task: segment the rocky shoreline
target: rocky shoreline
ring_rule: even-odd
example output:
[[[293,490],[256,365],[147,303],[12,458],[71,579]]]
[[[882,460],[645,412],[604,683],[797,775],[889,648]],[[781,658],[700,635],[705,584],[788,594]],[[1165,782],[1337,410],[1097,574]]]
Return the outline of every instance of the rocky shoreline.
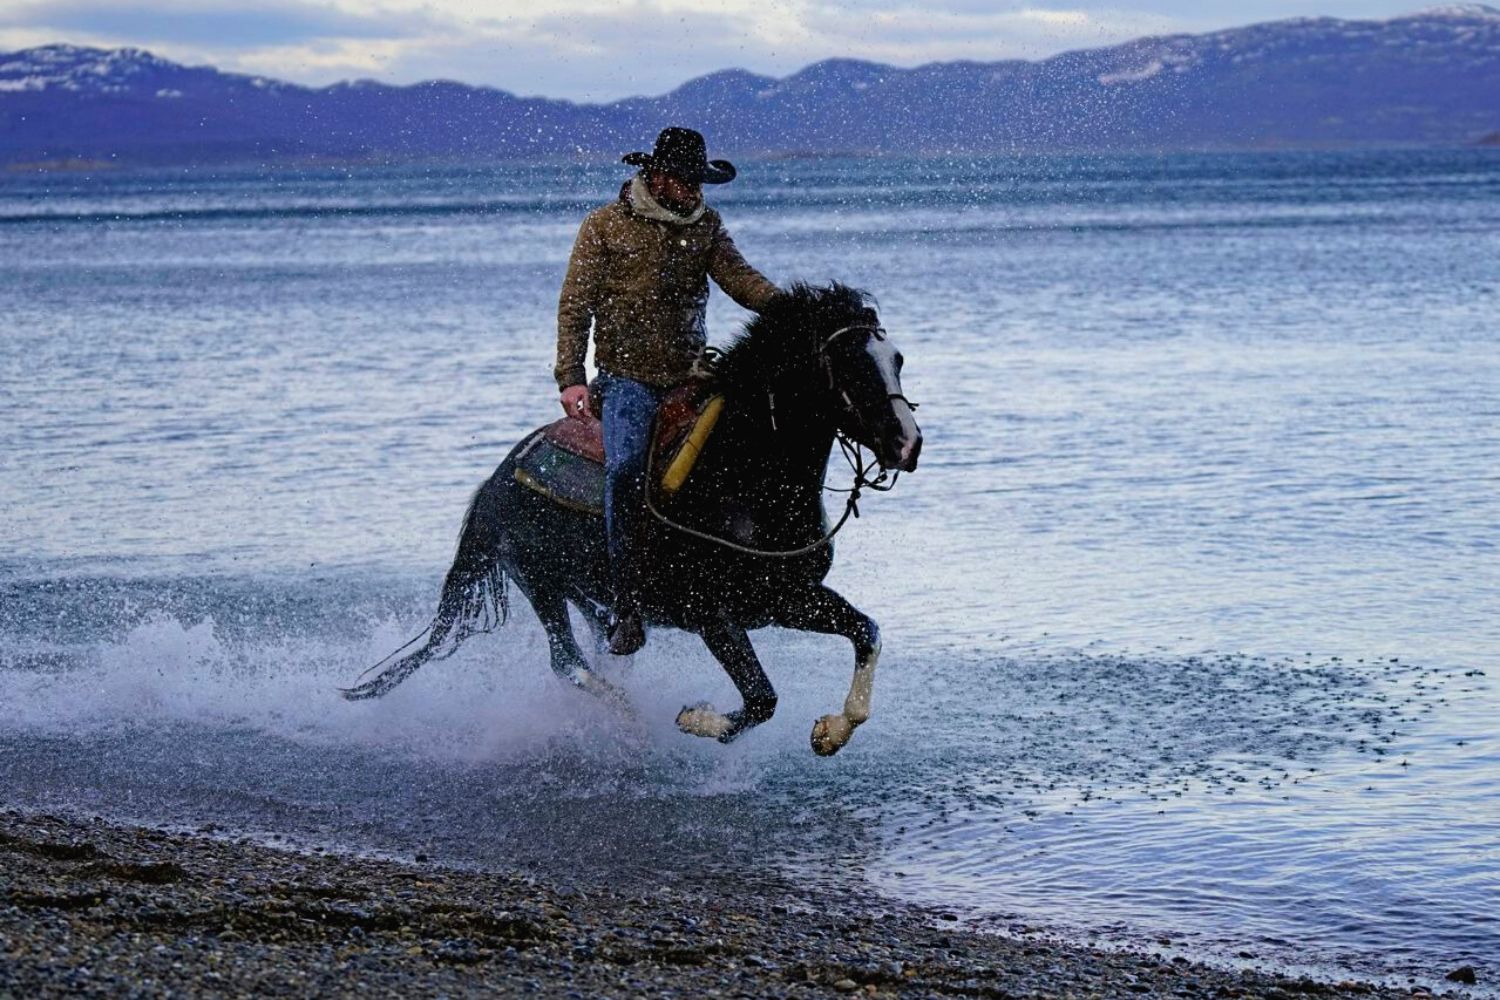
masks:
[[[235,840],[4,811],[0,816],[0,996],[394,996],[737,997],[849,995],[919,997],[1406,997],[1427,994],[1355,982],[1331,983],[1210,967],[1178,957],[1095,950],[1075,944],[973,933],[921,909],[740,885],[709,893],[668,885],[649,892],[559,887],[515,874],[471,871],[426,864],[288,851]]]

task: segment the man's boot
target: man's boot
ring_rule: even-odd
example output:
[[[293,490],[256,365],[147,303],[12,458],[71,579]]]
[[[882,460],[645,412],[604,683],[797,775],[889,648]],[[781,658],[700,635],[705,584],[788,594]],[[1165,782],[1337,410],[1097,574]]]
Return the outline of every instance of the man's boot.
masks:
[[[643,647],[645,640],[645,635],[639,612],[632,608],[624,608],[616,614],[614,622],[610,627],[608,641],[609,652],[613,655],[620,656],[632,655]]]

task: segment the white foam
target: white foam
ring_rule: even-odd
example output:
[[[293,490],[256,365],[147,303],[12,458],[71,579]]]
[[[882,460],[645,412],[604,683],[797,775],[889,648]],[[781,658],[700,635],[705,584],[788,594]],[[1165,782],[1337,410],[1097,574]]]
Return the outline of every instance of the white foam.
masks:
[[[429,664],[384,698],[350,703],[339,695],[363,670],[409,638],[411,630],[393,621],[378,622],[365,641],[303,636],[271,636],[258,640],[226,639],[212,619],[189,625],[167,615],[151,617],[116,640],[81,649],[23,649],[26,660],[46,658],[72,665],[58,670],[0,669],[0,730],[99,736],[143,726],[186,724],[212,729],[246,728],[305,744],[378,748],[456,762],[500,759],[564,742],[583,754],[687,754],[700,761],[715,758],[707,784],[695,791],[708,795],[749,787],[757,779],[757,754],[805,751],[805,736],[796,735],[817,714],[833,707],[842,673],[816,684],[824,697],[804,691],[791,711],[784,691],[781,715],[767,727],[781,731],[775,741],[753,740],[756,749],[727,754],[719,744],[682,737],[671,722],[680,706],[710,697],[726,710],[738,706],[738,696],[696,637],[654,632],[650,652],[638,669],[607,660],[598,667],[625,689],[637,713],[632,721],[553,676],[541,625],[524,613],[494,634],[472,638],[450,659]],[[778,649],[773,658],[805,660],[806,651]],[[767,664],[790,683],[784,664]],[[806,678],[805,665],[792,676]]]
[[[381,623],[364,644],[312,638],[271,638],[255,643],[225,642],[211,620],[189,626],[169,617],[155,617],[132,629],[120,641],[95,647],[76,669],[50,674],[0,670],[0,724],[7,728],[77,732],[181,721],[209,727],[248,727],[297,741],[379,745],[425,754],[459,757],[493,754],[587,720],[595,707],[552,684],[539,638],[519,629],[475,640],[448,661],[430,665],[385,699],[361,703],[344,702],[336,690],[406,638],[394,622]]]

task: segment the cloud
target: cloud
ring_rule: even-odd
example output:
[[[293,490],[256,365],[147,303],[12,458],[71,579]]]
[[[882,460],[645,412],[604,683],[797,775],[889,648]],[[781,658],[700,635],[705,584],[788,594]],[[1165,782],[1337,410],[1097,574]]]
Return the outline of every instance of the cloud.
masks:
[[[220,50],[249,49],[322,39],[410,38],[432,28],[432,18],[418,10],[352,11],[333,4],[293,0],[264,0],[260,2],[190,3],[179,0],[164,2],[112,2],[108,0],[51,0],[0,5],[0,27],[36,31],[49,29],[66,38],[76,37],[133,39],[137,44],[208,46]]]
[[[834,7],[821,8],[809,14],[809,26],[818,43],[826,47],[841,42],[854,56],[906,66],[922,62],[962,59],[989,61],[1017,58],[1038,59],[1067,49],[1111,45],[1141,36],[1189,29],[1187,21],[1114,9],[1020,7],[1009,10],[975,10],[965,3],[937,5],[891,5],[870,9],[855,27]]]
[[[788,73],[819,57],[815,45],[776,53],[778,43],[797,22],[776,17],[775,6],[746,0],[722,0],[711,7],[678,0],[637,0],[631,3],[593,4],[583,2],[535,4],[517,0],[504,6],[472,4],[462,10],[435,8],[432,28],[422,36],[390,44],[382,39],[325,39],[235,52],[214,62],[228,69],[321,84],[352,76],[374,76],[397,83],[442,77],[492,85],[523,95],[540,95],[584,101],[605,101],[633,95],[663,93],[696,76],[733,66]]]

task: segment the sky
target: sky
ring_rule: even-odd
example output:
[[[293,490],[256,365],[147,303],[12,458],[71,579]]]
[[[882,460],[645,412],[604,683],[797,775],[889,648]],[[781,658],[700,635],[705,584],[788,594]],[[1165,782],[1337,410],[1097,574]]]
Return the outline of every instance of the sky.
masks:
[[[315,85],[366,77],[399,84],[439,78],[493,86],[515,93],[593,102],[664,93],[688,80],[719,69],[736,68],[782,77],[823,58],[854,58],[905,66],[948,60],[1038,59],[1066,50],[1104,46],[1146,35],[1204,31],[1290,17],[1384,18],[1421,9],[1422,0],[1241,0],[1232,4],[1194,0],[1011,2],[1002,0],[374,0],[0,0],[0,52],[58,42],[105,47],[139,46],[171,60]]]

